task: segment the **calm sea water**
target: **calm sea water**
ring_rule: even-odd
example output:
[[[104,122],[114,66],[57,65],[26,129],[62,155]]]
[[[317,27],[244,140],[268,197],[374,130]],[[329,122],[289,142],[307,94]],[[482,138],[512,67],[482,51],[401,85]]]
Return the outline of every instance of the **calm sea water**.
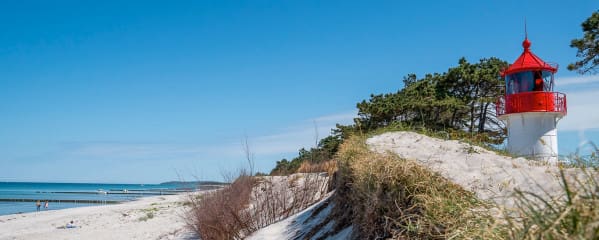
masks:
[[[189,187],[181,184],[101,184],[79,183],[45,183],[23,182],[0,182],[0,215],[29,212],[36,212],[36,205],[35,201],[40,200],[42,203],[41,211],[46,211],[43,205],[43,201],[49,200],[49,206],[47,210],[53,210],[118,202],[129,201],[144,196],[171,194],[183,191]]]

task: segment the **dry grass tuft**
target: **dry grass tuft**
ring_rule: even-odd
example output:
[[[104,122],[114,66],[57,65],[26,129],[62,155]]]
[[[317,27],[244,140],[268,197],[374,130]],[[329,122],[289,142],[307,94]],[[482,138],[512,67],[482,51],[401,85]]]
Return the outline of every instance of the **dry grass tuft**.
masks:
[[[326,161],[317,163],[312,163],[308,161],[306,161],[302,162],[302,163],[297,171],[297,173],[318,173],[325,172],[329,175],[333,175],[337,170],[337,161],[333,160],[328,160],[330,161]]]
[[[395,155],[386,155],[374,153],[367,149],[363,138],[355,137],[347,140],[341,147],[339,154],[339,181],[337,185],[336,205],[336,213],[342,215],[346,224],[351,223],[354,228],[354,237],[361,239],[441,239],[454,238],[458,239],[479,238],[487,239],[499,237],[500,232],[492,230],[495,222],[488,212],[487,205],[477,200],[473,194],[450,182],[413,161],[399,158]]]

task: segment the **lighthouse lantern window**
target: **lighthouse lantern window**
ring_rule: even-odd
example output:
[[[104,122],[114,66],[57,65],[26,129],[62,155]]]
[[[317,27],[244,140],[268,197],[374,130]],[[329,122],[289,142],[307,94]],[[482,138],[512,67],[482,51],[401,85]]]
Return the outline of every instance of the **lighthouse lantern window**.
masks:
[[[531,71],[527,71],[519,72],[507,75],[505,79],[506,80],[507,94],[513,94],[525,92],[536,91],[552,91],[553,87],[553,75],[550,71],[533,70]]]

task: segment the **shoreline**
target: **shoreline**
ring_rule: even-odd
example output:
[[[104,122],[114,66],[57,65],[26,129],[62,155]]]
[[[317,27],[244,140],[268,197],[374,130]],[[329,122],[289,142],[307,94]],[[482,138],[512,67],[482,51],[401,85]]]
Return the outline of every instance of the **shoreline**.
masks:
[[[142,197],[136,200],[114,204],[91,206],[85,206],[72,208],[4,215],[0,215],[0,239],[183,239],[194,235],[185,229],[185,222],[183,217],[187,208],[185,204],[188,193],[180,194]],[[76,228],[65,228],[71,220]]]
[[[54,211],[75,208],[95,206],[99,206],[119,204],[135,201],[144,198],[154,196],[166,196],[164,195],[149,195],[147,196],[138,196],[138,197],[126,200],[113,200],[91,199],[22,199],[0,198],[0,204],[4,203],[9,204],[11,203],[16,205],[21,204],[30,204],[31,206],[26,208],[27,210],[25,211],[9,213],[2,213],[2,209],[0,209],[0,217],[15,214],[23,214],[39,212]],[[39,200],[42,205],[40,210],[36,210],[35,203]],[[51,204],[49,209],[45,209],[43,205],[46,201]],[[168,194],[171,195],[177,195],[175,194]]]
[[[155,189],[157,188],[137,190],[139,189],[130,190],[124,189],[111,189],[106,191],[100,190],[93,191],[87,190],[77,190],[73,191],[65,190],[35,191],[34,193],[20,190],[2,189],[0,186],[0,216],[15,214],[21,214],[42,211],[55,210],[91,206],[98,206],[110,204],[119,204],[137,200],[141,198],[155,196],[175,195],[189,192],[194,190],[189,189],[175,188]],[[36,210],[36,202],[39,201],[42,205],[41,209]],[[49,202],[50,208],[46,209],[44,206],[45,202]]]

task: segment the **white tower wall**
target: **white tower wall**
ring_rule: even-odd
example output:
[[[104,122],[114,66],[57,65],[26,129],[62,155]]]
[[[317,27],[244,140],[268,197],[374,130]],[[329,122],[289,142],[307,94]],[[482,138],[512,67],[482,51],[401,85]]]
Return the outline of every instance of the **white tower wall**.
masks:
[[[522,156],[554,163],[558,162],[557,133],[556,125],[563,115],[555,112],[527,112],[525,113],[515,113],[502,116],[506,118],[508,133],[508,151],[513,154],[518,156]]]

